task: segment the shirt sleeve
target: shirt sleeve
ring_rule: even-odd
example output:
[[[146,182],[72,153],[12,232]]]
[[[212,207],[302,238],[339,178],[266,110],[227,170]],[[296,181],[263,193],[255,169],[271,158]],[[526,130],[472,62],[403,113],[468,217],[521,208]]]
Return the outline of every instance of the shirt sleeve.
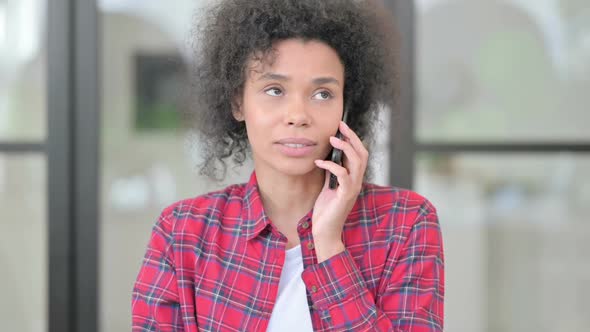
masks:
[[[314,306],[326,324],[334,331],[381,331],[414,332],[437,332],[443,330],[444,264],[442,238],[436,211],[427,200],[420,208],[417,217],[404,241],[392,241],[382,276],[378,293],[376,299],[367,288],[360,271],[351,255],[347,250],[321,263],[313,265],[304,270],[302,277],[310,293]]]
[[[172,244],[172,223],[162,214],[153,229],[144,259],[134,286],[132,296],[132,331],[136,332],[143,331],[183,331],[177,284],[176,274],[171,254]]]

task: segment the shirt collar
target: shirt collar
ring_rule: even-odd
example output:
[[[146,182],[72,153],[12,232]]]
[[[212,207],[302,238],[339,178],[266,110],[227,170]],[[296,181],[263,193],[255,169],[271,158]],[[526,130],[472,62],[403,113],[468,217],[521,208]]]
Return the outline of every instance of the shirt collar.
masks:
[[[264,210],[264,209],[259,191],[256,175],[254,171],[253,171],[248,182],[245,187],[244,193],[242,213],[242,234],[249,240],[255,237],[270,224],[270,221]]]

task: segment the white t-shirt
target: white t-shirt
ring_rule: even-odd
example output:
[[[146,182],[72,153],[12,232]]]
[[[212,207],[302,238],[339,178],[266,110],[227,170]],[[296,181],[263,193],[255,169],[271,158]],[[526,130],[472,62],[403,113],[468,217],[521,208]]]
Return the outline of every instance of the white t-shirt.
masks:
[[[303,269],[303,265],[302,254],[300,245],[286,250],[285,261],[281,275],[277,297],[267,330],[269,332],[300,332],[313,331],[309,309],[306,294],[306,288],[301,276]]]

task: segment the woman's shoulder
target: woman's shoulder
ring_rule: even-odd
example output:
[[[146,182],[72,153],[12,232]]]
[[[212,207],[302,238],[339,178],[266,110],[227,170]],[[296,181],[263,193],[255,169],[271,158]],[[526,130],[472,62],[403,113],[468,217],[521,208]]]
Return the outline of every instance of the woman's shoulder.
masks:
[[[433,209],[435,208],[427,198],[415,191],[395,186],[387,186],[370,183],[364,183],[361,192],[359,196],[367,196],[372,198],[370,199],[378,204],[376,205],[396,205],[403,206],[406,208],[415,208],[423,206]]]
[[[224,188],[177,201],[164,208],[161,213],[160,219],[164,219],[173,224],[180,222],[204,222],[207,224],[215,223],[222,219],[228,208],[232,207],[241,206],[244,195],[245,184],[233,184]],[[174,229],[174,224],[170,226]]]
[[[379,215],[392,215],[396,217],[391,219],[413,221],[421,216],[432,215],[436,215],[437,212],[435,206],[424,196],[412,190],[394,186],[386,186],[370,183],[364,183],[359,196],[360,209],[368,209]]]

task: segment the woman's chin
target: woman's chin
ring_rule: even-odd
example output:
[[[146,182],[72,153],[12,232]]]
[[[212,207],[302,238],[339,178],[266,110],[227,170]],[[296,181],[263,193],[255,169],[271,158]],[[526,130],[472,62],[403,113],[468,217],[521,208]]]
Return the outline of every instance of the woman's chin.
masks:
[[[315,172],[324,171],[315,165],[314,160],[306,158],[305,160],[303,159],[296,161],[290,161],[284,162],[279,165],[276,165],[275,168],[286,175],[291,176],[299,176],[308,175]]]

